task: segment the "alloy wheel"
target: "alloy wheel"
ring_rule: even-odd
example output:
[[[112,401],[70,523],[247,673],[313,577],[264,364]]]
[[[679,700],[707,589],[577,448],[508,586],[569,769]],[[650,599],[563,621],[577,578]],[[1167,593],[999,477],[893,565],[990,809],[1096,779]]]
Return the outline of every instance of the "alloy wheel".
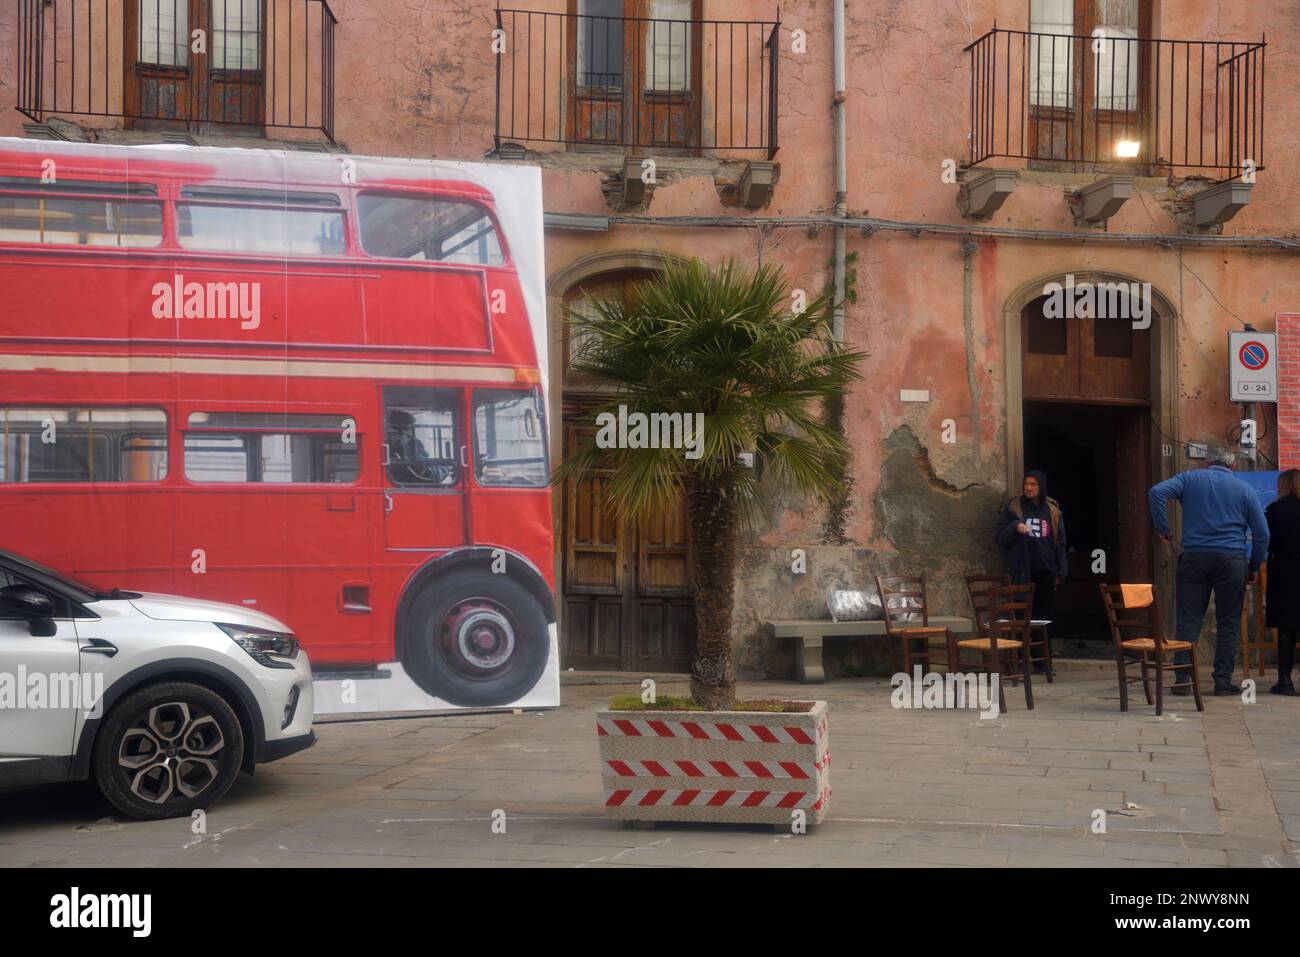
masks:
[[[141,800],[160,805],[175,799],[189,800],[198,797],[218,779],[221,768],[221,757],[226,745],[220,726],[215,718],[202,709],[182,701],[172,701],[153,706],[139,716],[122,737],[118,749],[117,761],[119,774],[125,777],[128,789]]]

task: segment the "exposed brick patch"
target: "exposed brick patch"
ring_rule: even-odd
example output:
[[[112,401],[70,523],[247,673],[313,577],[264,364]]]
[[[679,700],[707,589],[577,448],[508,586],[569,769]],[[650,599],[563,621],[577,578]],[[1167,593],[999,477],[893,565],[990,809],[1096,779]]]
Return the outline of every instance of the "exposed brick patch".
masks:
[[[1283,469],[1300,467],[1300,314],[1279,314],[1276,321],[1279,392],[1278,400],[1278,437],[1279,467]]]

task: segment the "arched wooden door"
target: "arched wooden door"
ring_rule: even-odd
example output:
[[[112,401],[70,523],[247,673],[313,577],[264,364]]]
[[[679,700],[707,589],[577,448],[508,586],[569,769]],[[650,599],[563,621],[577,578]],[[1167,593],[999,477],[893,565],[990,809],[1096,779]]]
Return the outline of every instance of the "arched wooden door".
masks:
[[[1026,304],[1021,314],[1024,444],[1024,467],[1041,469],[1047,473],[1050,495],[1061,503],[1070,553],[1069,575],[1057,593],[1054,638],[1106,638],[1097,581],[1151,581],[1153,557],[1145,497],[1151,482],[1152,330],[1161,317],[1150,314],[1151,328],[1134,328],[1132,308],[1122,316],[1058,318],[1045,309],[1045,296]]]
[[[577,669],[688,672],[695,650],[695,631],[685,501],[637,522],[617,518],[606,503],[600,476],[582,483],[568,482],[563,489],[561,630],[562,666]],[[564,441],[566,453],[579,440],[579,422],[600,397],[595,385],[568,372],[572,341],[565,335]],[[592,299],[626,295],[631,285],[648,274],[641,272],[622,272],[584,283],[564,296],[565,315],[581,309]]]

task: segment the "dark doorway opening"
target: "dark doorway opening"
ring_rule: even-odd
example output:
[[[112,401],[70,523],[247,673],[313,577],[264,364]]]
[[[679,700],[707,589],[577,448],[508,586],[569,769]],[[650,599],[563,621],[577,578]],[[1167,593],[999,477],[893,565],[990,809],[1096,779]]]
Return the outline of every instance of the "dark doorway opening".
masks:
[[[1149,406],[1029,401],[1024,402],[1024,460],[1026,469],[1039,468],[1048,476],[1049,495],[1061,505],[1069,553],[1069,574],[1057,591],[1051,633],[1059,653],[1067,657],[1108,657],[1114,653],[1098,590],[1098,582],[1144,582],[1153,580],[1145,499],[1150,483]]]

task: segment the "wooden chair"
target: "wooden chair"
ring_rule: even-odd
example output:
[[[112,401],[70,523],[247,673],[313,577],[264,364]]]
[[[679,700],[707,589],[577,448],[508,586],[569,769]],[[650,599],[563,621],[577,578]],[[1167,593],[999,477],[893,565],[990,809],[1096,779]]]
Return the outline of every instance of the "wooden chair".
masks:
[[[901,653],[902,671],[911,677],[914,664],[921,663],[926,674],[931,670],[932,650],[930,644],[931,639],[937,637],[942,639],[945,647],[950,647],[951,632],[946,627],[930,627],[929,622],[927,593],[925,576],[900,575],[896,576],[877,576],[876,581],[882,605],[887,636],[897,640]]]
[[[1176,682],[1168,688],[1191,687],[1197,710],[1204,711],[1200,690],[1197,650],[1194,643],[1165,639],[1158,603],[1153,585],[1127,585],[1098,583],[1115,647],[1120,693],[1120,711],[1128,711],[1128,684],[1132,681],[1142,681],[1148,706],[1154,702],[1157,716],[1163,714],[1164,676],[1168,671],[1191,670],[1191,682]],[[1190,651],[1191,665],[1176,666],[1172,656],[1178,651]],[[1127,666],[1135,662],[1141,667],[1141,676],[1128,676]],[[1136,633],[1134,637],[1125,637],[1126,629]],[[1125,589],[1130,591],[1126,602]]]
[[[1265,651],[1273,652],[1275,662],[1278,641],[1277,630],[1266,626],[1265,599],[1267,587],[1267,563],[1261,566],[1256,584],[1247,586],[1250,596],[1250,602],[1243,602],[1240,649],[1242,659],[1243,677],[1251,678],[1251,653],[1256,656],[1256,671],[1261,678],[1266,673]]]
[[[1010,575],[966,575],[967,589],[975,615],[977,633],[986,633],[980,624],[980,616],[987,613],[991,600],[988,594],[992,589],[1011,585]],[[1044,666],[1046,680],[1051,684],[1054,680],[1054,670],[1051,645],[1046,623],[1035,623],[1031,621],[1029,628],[1030,635],[1031,661],[1036,664],[1041,662]]]
[[[1033,710],[1031,640],[1030,629],[1034,584],[1007,584],[984,589],[981,594],[985,607],[976,606],[976,624],[978,637],[959,640],[949,637],[949,671],[974,670],[999,674],[999,712],[1006,713],[1005,681],[1023,681],[1027,709]],[[959,658],[963,649],[981,652],[982,660],[979,664],[966,664]]]

